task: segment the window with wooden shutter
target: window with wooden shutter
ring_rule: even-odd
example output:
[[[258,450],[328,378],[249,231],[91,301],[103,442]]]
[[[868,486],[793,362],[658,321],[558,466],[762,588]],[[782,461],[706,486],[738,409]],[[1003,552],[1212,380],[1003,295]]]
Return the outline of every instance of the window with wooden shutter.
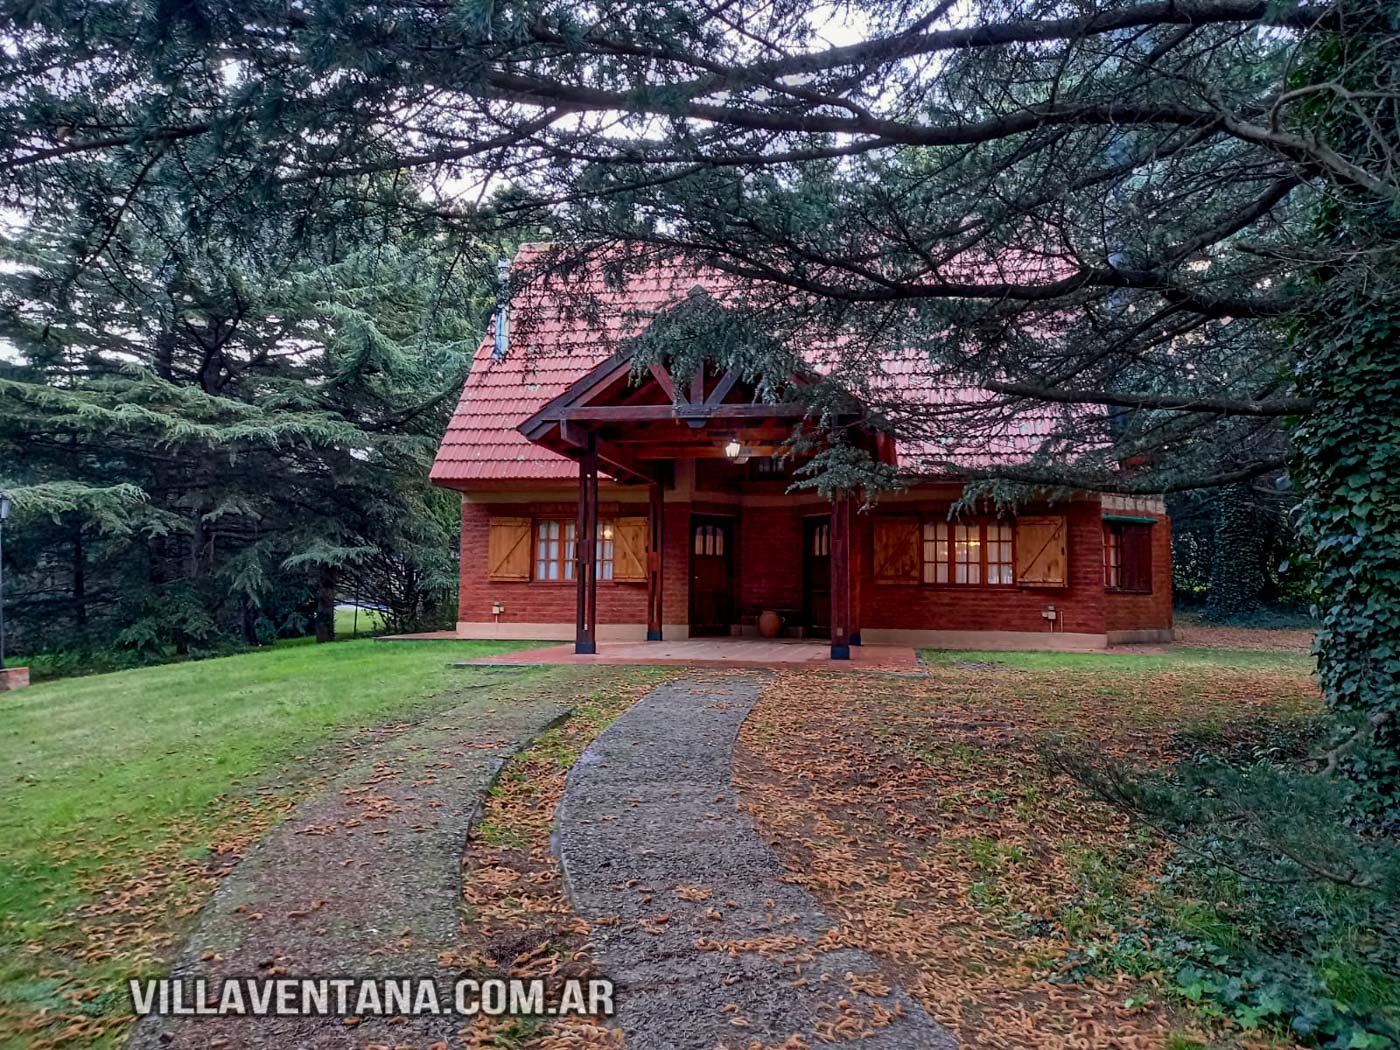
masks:
[[[646,580],[647,550],[647,519],[643,517],[619,518],[614,524],[613,555],[613,580],[626,582],[640,582]]]
[[[1015,532],[1016,579],[1021,585],[1039,587],[1065,587],[1068,583],[1067,560],[1067,533],[1066,520],[1063,516],[1017,518]]]
[[[526,581],[530,580],[531,556],[531,522],[530,518],[500,517],[493,516],[489,522],[487,562],[489,578],[499,580],[513,580]]]
[[[1105,521],[1106,580],[1107,589],[1127,592],[1152,593],[1152,525],[1139,522]]]
[[[920,521],[915,518],[877,517],[874,521],[874,577],[877,584],[919,584],[922,572],[922,546]]]

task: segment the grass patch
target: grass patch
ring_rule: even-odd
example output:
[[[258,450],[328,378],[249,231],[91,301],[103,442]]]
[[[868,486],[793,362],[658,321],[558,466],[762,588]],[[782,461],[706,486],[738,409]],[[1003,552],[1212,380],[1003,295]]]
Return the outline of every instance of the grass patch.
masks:
[[[0,1047],[30,1047],[38,1035],[21,1027],[40,1010],[75,1018],[66,1037],[72,1045],[106,1045],[124,1020],[125,999],[112,994],[126,974],[157,971],[212,885],[214,874],[282,817],[317,778],[337,771],[336,763],[316,764],[314,755],[370,726],[419,720],[478,696],[488,703],[490,690],[467,688],[493,681],[494,669],[451,668],[448,662],[520,648],[520,643],[472,642],[384,643],[362,640],[333,645],[274,647],[245,654],[39,683],[6,696],[0,746],[7,796],[0,823]],[[514,673],[513,685],[549,675],[542,669]]]
[[[1170,966],[1182,944],[1243,942],[1252,934],[1225,892],[1169,896],[1164,880],[1170,848],[1115,810],[1087,795],[1044,754],[1066,740],[1090,752],[1161,764],[1191,752],[1201,740],[1251,756],[1293,750],[1321,704],[1308,656],[1300,651],[1178,648],[1163,653],[929,652],[926,679],[892,681],[871,677],[856,684],[830,675],[792,673],[777,678],[741,729],[738,777],[742,802],[786,864],[786,877],[810,890],[844,919],[843,936],[901,968],[906,988],[968,1045],[1065,1046],[1260,1046],[1259,1031],[1274,1037],[1273,1015],[1208,1009],[1218,991],[1198,975],[1194,1001],[1177,992]],[[1334,966],[1318,978],[1348,1011],[1390,994],[1374,966]],[[1350,947],[1333,955],[1356,964],[1369,956]],[[1167,903],[1177,906],[1168,928],[1155,920]]]
[[[600,669],[601,684],[588,698],[577,703],[569,717],[509,759],[484,808],[482,820],[471,835],[464,861],[463,936],[452,963],[463,971],[490,977],[543,978],[550,984],[550,1001],[557,997],[559,981],[600,976],[591,955],[588,924],[575,915],[565,894],[559,862],[550,848],[556,808],[563,794],[568,770],[591,742],[644,692],[679,673],[674,668],[652,668]],[[503,1050],[522,1050],[526,1046],[611,1047],[616,1043],[599,1018],[518,1018],[477,1016],[469,1027],[466,1044]]]

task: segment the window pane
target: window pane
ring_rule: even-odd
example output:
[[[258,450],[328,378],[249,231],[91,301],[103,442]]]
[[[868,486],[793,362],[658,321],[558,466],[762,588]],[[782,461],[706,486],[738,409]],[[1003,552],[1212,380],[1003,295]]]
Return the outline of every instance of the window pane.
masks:
[[[954,565],[955,569],[954,582],[961,584],[981,584],[981,548],[980,525],[957,525],[955,529],[954,542]]]
[[[1122,526],[1109,524],[1105,530],[1105,586],[1111,588],[1118,588],[1123,585],[1122,574]]]
[[[1008,585],[1014,583],[1014,570],[1012,562],[1012,530],[1010,524],[1000,523],[992,523],[986,526],[987,554],[987,583],[994,585]]]
[[[945,523],[925,523],[922,528],[923,548],[923,581],[927,583],[948,583],[949,574],[949,526]]]
[[[612,522],[601,522],[599,526],[596,557],[597,567],[597,578],[601,580],[613,580],[614,566],[614,527]]]
[[[558,522],[552,521],[540,521],[537,528],[535,578],[541,580],[548,580],[558,578],[553,573],[557,570]]]

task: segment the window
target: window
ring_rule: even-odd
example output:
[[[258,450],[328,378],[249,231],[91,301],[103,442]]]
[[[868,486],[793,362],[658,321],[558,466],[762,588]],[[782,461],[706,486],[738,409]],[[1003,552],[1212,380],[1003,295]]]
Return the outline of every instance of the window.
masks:
[[[1012,525],[1005,523],[990,523],[985,526],[986,550],[987,582],[994,585],[1009,585],[1015,583],[1013,558]]]
[[[1120,589],[1122,585],[1122,527],[1109,523],[1105,525],[1105,587],[1111,589]]]
[[[1151,593],[1153,589],[1152,580],[1152,525],[1144,522],[1104,521],[1104,559],[1105,587],[1110,590],[1133,593]]]
[[[811,531],[810,550],[810,556],[818,558],[830,556],[830,527],[828,522],[821,522],[813,527]]]
[[[573,579],[573,568],[576,527],[573,521],[543,520],[538,523],[536,533],[535,568],[534,579],[544,581]]]
[[[977,525],[959,525],[954,526],[954,582],[960,584],[981,584],[981,527]]]
[[[725,532],[722,526],[715,524],[697,526],[694,533],[694,554],[701,556],[725,556]]]
[[[614,575],[614,558],[615,530],[612,522],[599,522],[597,528],[596,553],[596,574],[598,580],[612,580]]]
[[[1002,522],[949,524],[945,522],[928,522],[923,525],[923,582],[931,584],[982,585],[1011,585],[1015,583],[1013,552],[1013,527]]]
[[[949,527],[945,522],[925,523],[923,527],[923,582],[928,583],[947,583],[949,567]]]
[[[538,581],[569,581],[575,578],[574,568],[577,528],[576,521],[565,519],[544,519],[537,522],[536,533],[534,579]],[[614,575],[614,527],[612,522],[599,522],[596,546],[596,571],[598,580],[612,580]]]

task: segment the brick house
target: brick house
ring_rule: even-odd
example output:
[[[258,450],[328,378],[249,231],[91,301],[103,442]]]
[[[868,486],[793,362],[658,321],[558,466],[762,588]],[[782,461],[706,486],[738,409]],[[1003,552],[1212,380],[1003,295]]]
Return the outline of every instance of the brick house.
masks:
[[[590,271],[558,283],[526,281],[482,344],[431,471],[432,482],[463,493],[458,634],[474,638],[574,640],[582,653],[610,641],[753,634],[779,620],[783,635],[829,638],[834,659],[862,642],[956,647],[1097,648],[1116,643],[1170,640],[1172,627],[1170,525],[1160,500],[1085,493],[1053,503],[1022,506],[1014,517],[948,517],[963,488],[956,476],[923,476],[864,513],[852,498],[790,492],[790,467],[775,455],[804,408],[759,403],[734,373],[675,378],[656,367],[638,383],[617,343],[708,279],[672,266],[655,266],[616,287]],[[881,434],[860,432],[872,454],[907,471],[917,471],[918,453]],[[969,451],[969,462],[1029,455],[1037,435],[1021,431],[1000,446]],[[513,265],[525,273],[540,249],[526,246]],[[568,304],[585,285],[587,311]],[[596,558],[577,560],[575,551],[592,547]]]

